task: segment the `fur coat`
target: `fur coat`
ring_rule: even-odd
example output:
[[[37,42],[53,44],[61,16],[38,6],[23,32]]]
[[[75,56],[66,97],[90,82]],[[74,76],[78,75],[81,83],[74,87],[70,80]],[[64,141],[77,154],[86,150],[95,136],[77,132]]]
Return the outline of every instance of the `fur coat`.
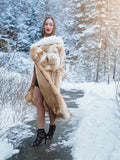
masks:
[[[32,102],[30,103],[34,104],[33,97],[33,91],[35,86],[35,82],[36,78],[37,78],[40,89],[44,98],[44,107],[46,102],[50,108],[54,113],[57,117],[61,117],[64,119],[68,119],[70,118],[70,114],[64,101],[59,91],[62,81],[65,77],[66,76],[64,67],[65,59],[66,59],[65,54],[64,46],[63,41],[60,37],[52,36],[49,37],[45,37],[36,43],[31,46],[30,51],[30,55],[35,64],[34,67],[33,77],[31,85],[29,90],[25,98],[26,98],[27,102]]]

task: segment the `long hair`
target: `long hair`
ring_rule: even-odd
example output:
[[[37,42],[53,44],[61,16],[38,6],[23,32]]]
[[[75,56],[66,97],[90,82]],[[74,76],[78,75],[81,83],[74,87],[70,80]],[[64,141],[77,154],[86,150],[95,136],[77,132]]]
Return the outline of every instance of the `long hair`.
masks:
[[[53,23],[53,30],[51,34],[51,35],[55,35],[56,30],[56,26],[55,21],[52,17],[49,17],[45,18],[45,19],[43,23],[42,32],[42,39],[45,35],[45,24],[47,19],[52,19]]]

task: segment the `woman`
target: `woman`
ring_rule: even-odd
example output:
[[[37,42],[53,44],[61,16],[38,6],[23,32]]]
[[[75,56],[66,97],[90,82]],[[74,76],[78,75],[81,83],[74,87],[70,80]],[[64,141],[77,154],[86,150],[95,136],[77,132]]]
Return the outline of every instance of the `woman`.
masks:
[[[62,81],[65,76],[64,64],[65,62],[65,53],[63,45],[63,42],[61,38],[55,36],[55,30],[56,28],[54,19],[50,17],[49,17],[47,18],[46,18],[43,24],[42,35],[42,39],[36,43],[31,46],[30,53],[31,57],[35,63],[36,64],[40,64],[46,72],[49,80],[49,77],[59,91],[60,87]],[[36,107],[37,111],[37,117],[38,125],[37,136],[35,140],[31,145],[32,147],[37,146],[41,143],[44,138],[46,143],[46,139],[50,139],[53,137],[56,127],[55,122],[56,116],[60,116],[62,115],[57,113],[59,112],[54,109],[49,107],[49,103],[48,106],[46,102],[47,97],[43,96],[47,93],[47,91],[43,92],[41,86],[39,86],[39,80],[40,76],[38,77],[36,76],[37,66],[38,65],[35,65],[34,70],[34,74],[31,86],[27,95],[26,98],[28,102],[32,102]],[[45,127],[45,106],[47,106],[48,114],[49,112],[50,123],[49,130],[47,134],[46,134],[44,129]],[[68,115],[69,119],[70,117],[69,112]],[[43,91],[45,87],[46,86],[43,86]]]

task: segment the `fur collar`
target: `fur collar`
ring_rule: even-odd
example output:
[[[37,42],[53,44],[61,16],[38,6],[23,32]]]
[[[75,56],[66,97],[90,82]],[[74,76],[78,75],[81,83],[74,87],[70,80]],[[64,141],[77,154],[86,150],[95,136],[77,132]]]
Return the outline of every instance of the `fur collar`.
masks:
[[[31,47],[35,47],[36,45],[36,47],[44,45],[52,44],[56,44],[56,43],[64,45],[64,43],[62,39],[63,38],[58,37],[54,35],[55,36],[45,37],[43,38],[37,42],[32,45]]]

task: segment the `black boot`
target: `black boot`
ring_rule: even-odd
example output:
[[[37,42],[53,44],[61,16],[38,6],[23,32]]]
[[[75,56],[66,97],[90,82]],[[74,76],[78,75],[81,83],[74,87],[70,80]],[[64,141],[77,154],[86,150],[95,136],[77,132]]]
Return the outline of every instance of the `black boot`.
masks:
[[[46,136],[46,139],[52,139],[56,128],[56,125],[50,125],[49,127],[49,131]]]
[[[46,134],[44,129],[38,129],[37,132],[37,136],[35,140],[31,145],[33,147],[37,146],[41,143],[44,138],[45,140],[45,145],[46,143]]]

